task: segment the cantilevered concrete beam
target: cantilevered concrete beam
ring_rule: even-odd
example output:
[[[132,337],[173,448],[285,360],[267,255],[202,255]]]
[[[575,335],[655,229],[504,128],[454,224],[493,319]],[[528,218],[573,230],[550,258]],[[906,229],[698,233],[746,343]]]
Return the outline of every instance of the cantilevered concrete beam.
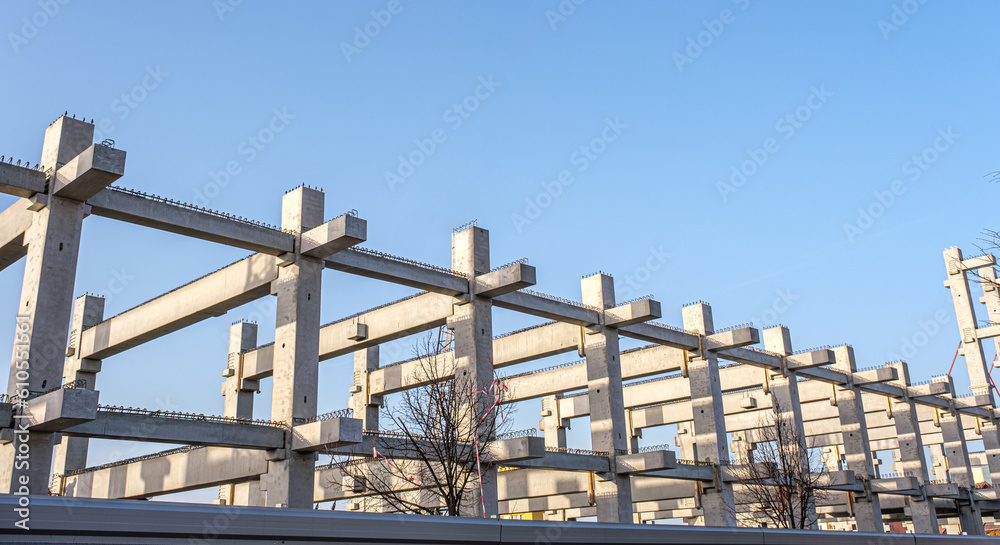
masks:
[[[475,279],[475,291],[477,296],[491,298],[535,285],[536,273],[535,267],[522,263],[516,263],[509,266],[483,274],[477,275]]]
[[[60,197],[81,201],[85,201],[93,196],[124,175],[126,152],[100,144],[93,144],[56,171],[53,183],[53,194]]]
[[[641,300],[612,308],[605,311],[605,326],[612,327],[620,328],[657,319],[662,317],[661,307],[660,302],[650,299]]]
[[[83,389],[62,388],[27,400],[25,407],[24,414],[29,422],[28,429],[40,432],[54,432],[95,418],[98,406],[99,392]],[[21,425],[15,422],[15,428]]]
[[[44,172],[26,167],[0,162],[0,192],[24,198],[30,197],[37,193],[44,193],[46,188],[46,176]]]
[[[231,309],[269,294],[271,282],[277,278],[277,266],[275,257],[264,254],[255,254],[127,311],[84,331],[80,341],[81,358],[103,359],[210,317],[221,316]]]
[[[353,418],[332,418],[294,426],[292,430],[292,441],[291,450],[299,452],[314,452],[347,445],[362,443],[362,420]]]
[[[349,214],[345,214],[310,230],[302,234],[300,252],[304,255],[317,258],[324,258],[365,241],[367,236],[367,221]]]

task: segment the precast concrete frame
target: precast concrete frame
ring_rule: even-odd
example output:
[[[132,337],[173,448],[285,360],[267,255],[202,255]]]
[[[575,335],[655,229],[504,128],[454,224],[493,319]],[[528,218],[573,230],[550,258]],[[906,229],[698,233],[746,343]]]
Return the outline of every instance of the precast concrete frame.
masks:
[[[497,370],[576,351],[581,361],[505,376],[509,403],[541,400],[540,438],[531,432],[496,438],[491,454],[502,466],[484,476],[474,515],[633,523],[680,518],[693,525],[736,527],[738,478],[731,452],[751,450],[774,397],[812,448],[823,448],[830,494],[816,509],[819,528],[883,532],[885,522],[903,521],[912,532],[933,534],[941,528],[979,535],[1000,507],[994,489],[977,488],[977,469],[1000,483],[1000,436],[996,402],[982,341],[991,338],[1000,351],[1000,297],[992,255],[964,259],[957,247],[944,252],[947,281],[955,306],[972,392],[959,396],[949,376],[912,383],[905,361],[859,369],[850,345],[793,351],[789,328],[715,327],[711,306],[701,301],[682,307],[683,327],[663,324],[660,304],[651,298],[617,302],[613,277],[604,272],[582,277],[580,303],[529,290],[537,274],[525,260],[492,267],[488,231],[472,223],[453,232],[451,267],[434,266],[360,247],[367,237],[367,224],[354,211],[326,220],[323,192],[303,185],[284,193],[280,227],[110,186],[124,175],[125,154],[110,141],[93,144],[94,124],[63,115],[47,128],[39,166],[0,163],[0,191],[21,198],[0,214],[0,270],[26,257],[8,390],[0,405],[0,486],[8,492],[111,499],[137,499],[218,486],[220,504],[307,509],[321,502],[347,499],[351,510],[387,511],[387,507],[333,465],[317,466],[318,452],[362,456],[370,451],[386,396],[422,386],[414,359],[381,366],[379,346],[444,325],[453,341],[444,357],[484,386],[495,380]],[[152,410],[128,410],[100,405],[95,381],[105,358],[270,295],[276,299],[275,343],[257,344],[258,324],[241,321],[231,327],[222,384],[223,414],[216,417]],[[89,214],[251,251],[249,256],[112,317],[105,317],[104,299],[90,294],[73,299],[80,233]],[[319,319],[324,268],[418,289],[416,294],[323,325]],[[354,359],[348,409],[317,415],[319,362],[349,353]],[[177,449],[96,467],[86,467],[89,438],[175,443]],[[494,337],[491,317],[494,306],[550,321]],[[642,429],[676,424],[678,454],[664,446],[641,447]],[[580,417],[590,418],[591,450],[567,446],[566,429]],[[252,419],[259,381],[272,377],[271,421]],[[971,299],[970,274],[982,285],[990,323],[981,327]],[[894,472],[879,471],[876,451],[894,451]],[[430,496],[402,481],[399,488],[435,507]],[[646,344],[621,351],[622,336]],[[968,442],[982,440],[985,450],[971,453]]]

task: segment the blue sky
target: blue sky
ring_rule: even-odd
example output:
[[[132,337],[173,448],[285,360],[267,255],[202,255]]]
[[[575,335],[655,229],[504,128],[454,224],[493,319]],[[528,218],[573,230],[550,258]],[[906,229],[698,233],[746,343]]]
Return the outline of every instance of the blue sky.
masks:
[[[716,326],[788,324],[796,348],[851,342],[863,367],[891,360],[931,322],[941,325],[908,359],[915,379],[946,372],[958,340],[940,252],[956,244],[972,254],[982,228],[998,228],[987,207],[1000,189],[984,176],[1000,167],[994,156],[998,70],[995,3],[927,1],[777,2],[715,0],[696,3],[565,1],[271,3],[233,0],[154,2],[11,1],[0,4],[0,65],[5,76],[0,92],[0,154],[38,161],[45,126],[65,110],[98,122],[99,132],[129,153],[122,185],[278,224],[282,192],[304,182],[326,189],[328,215],[355,208],[369,222],[367,246],[444,266],[449,263],[451,228],[474,219],[490,231],[495,265],[526,256],[538,269],[538,290],[579,300],[579,276],[599,270],[615,274],[620,299],[652,293],[663,303],[664,321],[680,326],[680,305],[700,298],[713,304]],[[75,291],[108,295],[109,316],[244,256],[246,252],[98,218],[87,219]],[[229,323],[254,313],[253,304],[106,360],[99,381],[102,402],[218,414],[223,406],[219,391]],[[410,294],[410,290],[329,271],[324,278],[324,321]],[[350,358],[322,363],[321,411],[345,407]],[[0,292],[0,307],[13,317],[24,263],[0,273],[10,289]],[[95,444],[91,464],[162,447]],[[498,309],[495,333],[539,322]],[[384,363],[410,356],[412,338],[384,349]],[[535,402],[522,406],[517,427],[534,426]],[[273,315],[262,321],[261,343],[273,338]]]

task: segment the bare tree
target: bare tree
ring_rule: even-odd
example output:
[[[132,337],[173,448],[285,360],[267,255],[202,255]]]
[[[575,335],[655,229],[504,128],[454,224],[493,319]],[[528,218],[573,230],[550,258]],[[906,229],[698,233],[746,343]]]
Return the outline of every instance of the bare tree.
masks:
[[[805,438],[798,432],[795,422],[785,414],[778,399],[772,394],[772,410],[761,418],[750,448],[736,455],[736,463],[732,467],[738,482],[734,490],[735,501],[734,514],[741,524],[749,526],[763,526],[806,529],[816,524],[816,504],[828,493],[820,486],[829,477],[820,456],[807,449]]]
[[[467,515],[475,511],[482,475],[496,467],[489,453],[497,435],[508,430],[513,421],[502,414],[505,388],[500,381],[477,385],[463,373],[456,373],[456,363],[450,352],[450,335],[441,327],[436,334],[430,333],[415,347],[416,367],[412,382],[421,385],[400,394],[396,403],[383,407],[380,422],[387,425],[386,431],[368,432],[371,451],[360,456],[334,457],[343,480],[330,484],[347,485],[356,493],[378,499],[389,511],[422,514]]]

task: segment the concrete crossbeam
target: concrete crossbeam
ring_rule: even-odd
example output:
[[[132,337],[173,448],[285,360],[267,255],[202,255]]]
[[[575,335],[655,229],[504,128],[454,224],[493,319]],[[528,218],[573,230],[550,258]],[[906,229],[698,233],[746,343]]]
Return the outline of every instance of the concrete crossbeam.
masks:
[[[346,445],[358,444],[362,442],[362,420],[353,418],[334,418],[293,426],[292,431],[292,439],[291,450],[299,452],[312,452],[325,450]]]
[[[532,286],[536,284],[536,271],[535,267],[522,263],[516,263],[507,267],[476,276],[474,283],[476,296],[491,298]]]
[[[64,436],[69,436],[147,442],[169,443],[253,449],[271,449],[282,448],[285,443],[285,432],[284,428],[235,421],[221,422],[145,414],[134,414],[106,411],[98,411],[94,420],[63,429]]]
[[[136,307],[83,331],[80,341],[80,353],[82,358],[103,359],[210,317],[221,316],[231,309],[269,294],[271,282],[277,278],[278,269],[275,257],[264,254],[256,254]]]
[[[345,214],[314,228],[302,233],[300,251],[304,255],[317,258],[324,258],[366,241],[367,235],[367,221],[349,214]]]
[[[738,329],[707,335],[705,339],[707,348],[711,350],[724,350],[752,345],[760,342],[760,333],[756,328],[750,327],[743,327]]]
[[[56,171],[54,176],[52,193],[57,196],[84,202],[124,175],[126,152],[100,144],[94,144],[82,152]]]
[[[19,418],[27,418],[29,430],[41,432],[50,432],[59,431],[78,424],[92,420],[96,417],[98,406],[99,392],[85,389],[61,388],[56,390],[27,400],[22,416],[15,417],[15,429],[20,427]]]
[[[28,253],[24,241],[26,232],[31,225],[34,214],[30,207],[34,206],[30,200],[22,198],[12,204],[0,214],[0,271],[5,269],[18,261]]]
[[[30,197],[37,193],[44,193],[46,188],[46,176],[44,172],[22,166],[0,162],[0,192],[24,198]]]
[[[609,309],[605,311],[605,326],[620,328],[662,318],[661,306],[659,302],[651,299],[644,299],[634,302]]]
[[[622,454],[617,457],[617,469],[618,473],[644,473],[657,470],[672,469],[677,467],[676,452],[668,450],[649,451],[648,452],[631,454]]]

